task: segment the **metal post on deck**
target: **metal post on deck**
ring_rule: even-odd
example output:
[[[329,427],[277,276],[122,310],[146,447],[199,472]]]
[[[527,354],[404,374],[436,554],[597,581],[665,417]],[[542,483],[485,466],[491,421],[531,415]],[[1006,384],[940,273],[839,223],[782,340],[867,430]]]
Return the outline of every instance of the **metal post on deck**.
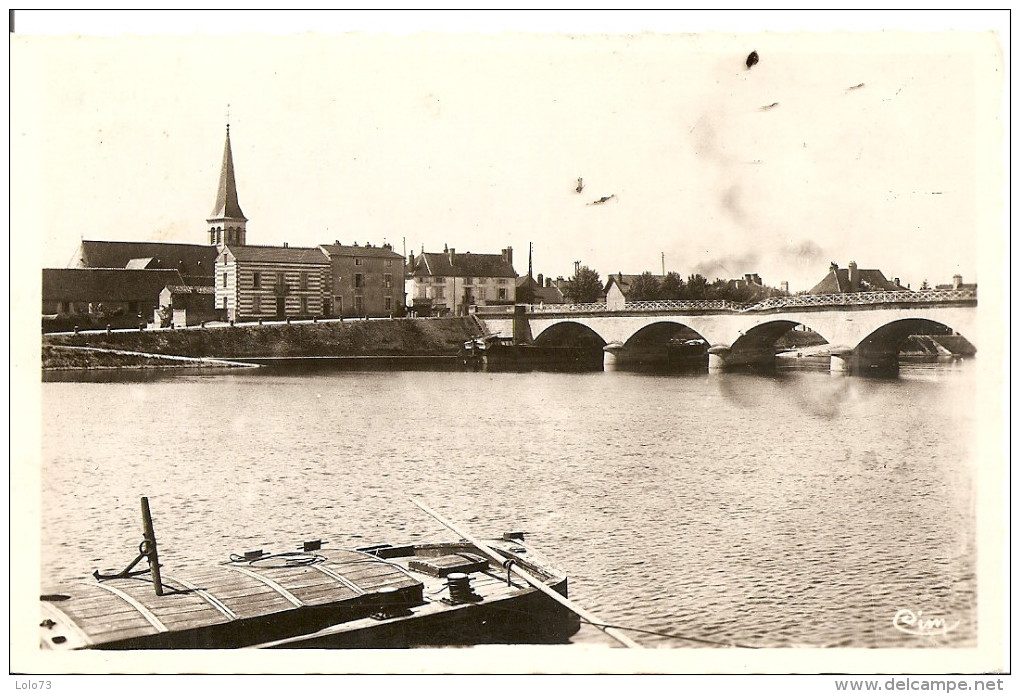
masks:
[[[141,499],[141,508],[143,527],[143,551],[147,556],[156,596],[162,596],[163,592],[157,546],[147,497],[142,496]]]

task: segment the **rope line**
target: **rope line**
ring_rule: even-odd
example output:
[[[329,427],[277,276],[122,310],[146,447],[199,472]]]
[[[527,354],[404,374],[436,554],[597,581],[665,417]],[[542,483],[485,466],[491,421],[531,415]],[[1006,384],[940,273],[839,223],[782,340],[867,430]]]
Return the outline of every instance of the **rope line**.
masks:
[[[597,628],[611,628],[619,630],[640,633],[674,639],[695,642],[710,645],[735,648],[758,649],[764,647],[737,643],[733,642],[723,642],[680,635],[633,627],[612,624],[596,623],[583,618],[579,618],[582,623],[588,624]]]

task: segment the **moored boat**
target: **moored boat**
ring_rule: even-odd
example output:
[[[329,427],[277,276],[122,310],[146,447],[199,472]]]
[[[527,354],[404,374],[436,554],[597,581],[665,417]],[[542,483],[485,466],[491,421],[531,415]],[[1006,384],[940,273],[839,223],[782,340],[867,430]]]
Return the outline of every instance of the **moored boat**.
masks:
[[[142,501],[144,536],[137,559],[124,571],[63,584],[41,595],[40,645],[47,649],[166,649],[275,648],[397,648],[498,643],[565,643],[581,627],[577,611],[567,600],[567,577],[523,541],[523,533],[507,533],[498,540],[480,542],[469,537],[460,541],[395,545],[386,544],[353,549],[325,548],[322,541],[305,542],[298,550],[274,553],[257,550],[231,555],[228,561],[172,575],[161,569],[146,499]],[[139,571],[131,571],[144,558],[150,567]]]

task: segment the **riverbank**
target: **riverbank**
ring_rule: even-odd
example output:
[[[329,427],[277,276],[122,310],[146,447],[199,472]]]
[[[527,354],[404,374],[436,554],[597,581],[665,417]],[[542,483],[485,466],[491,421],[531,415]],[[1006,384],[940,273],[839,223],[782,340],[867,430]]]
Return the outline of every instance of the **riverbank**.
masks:
[[[371,321],[359,320],[208,326],[203,328],[148,330],[103,331],[43,335],[43,369],[68,368],[136,367],[150,365],[161,357],[184,357],[243,361],[247,360],[330,357],[423,357],[454,356],[464,342],[482,334],[474,318],[404,318]],[[135,355],[104,355],[91,351],[60,349],[72,347],[139,353]]]

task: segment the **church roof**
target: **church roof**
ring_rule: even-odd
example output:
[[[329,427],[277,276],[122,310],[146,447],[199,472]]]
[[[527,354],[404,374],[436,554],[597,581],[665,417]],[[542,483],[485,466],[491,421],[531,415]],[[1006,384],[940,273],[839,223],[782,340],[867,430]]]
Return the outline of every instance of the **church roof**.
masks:
[[[185,283],[180,273],[174,270],[88,268],[42,269],[42,297],[45,302],[63,301],[116,302],[147,300],[155,300],[165,287],[171,285],[177,286]]]
[[[206,284],[214,275],[217,250],[214,246],[207,245],[148,242],[100,241],[83,240],[69,266],[77,268],[166,269],[179,271],[189,284]],[[201,278],[209,278],[204,283]]]
[[[215,206],[209,218],[211,220],[225,218],[230,218],[247,220],[239,206],[230,139],[229,128],[228,124]]]

